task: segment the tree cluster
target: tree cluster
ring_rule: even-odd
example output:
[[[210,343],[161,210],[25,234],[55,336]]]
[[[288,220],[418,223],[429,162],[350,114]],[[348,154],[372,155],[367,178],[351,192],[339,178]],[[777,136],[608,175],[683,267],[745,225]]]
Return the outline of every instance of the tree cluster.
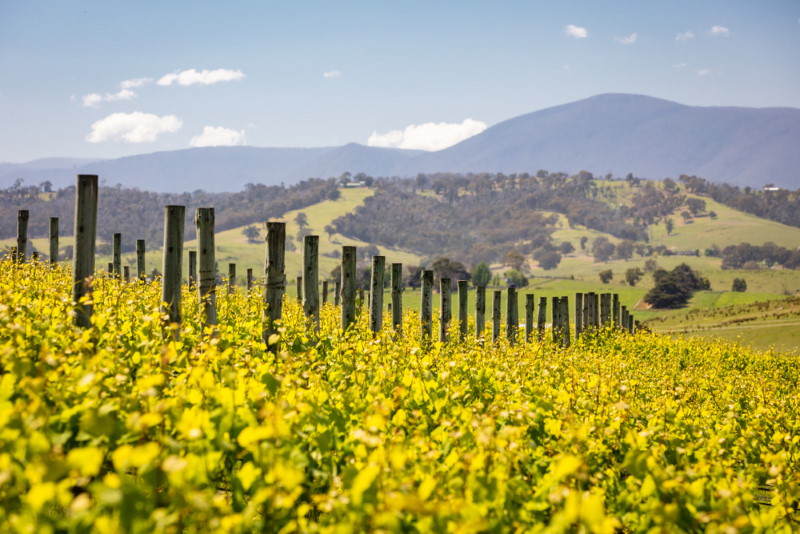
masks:
[[[654,286],[644,297],[644,301],[656,308],[676,308],[685,305],[696,291],[711,289],[708,279],[701,276],[699,272],[692,270],[687,264],[682,263],[670,271],[659,269],[653,272]]]
[[[722,263],[722,269],[742,269],[755,270],[764,267],[770,268],[776,264],[788,269],[800,269],[800,249],[791,250],[777,245],[771,241],[760,246],[743,243],[726,247],[721,251]]]

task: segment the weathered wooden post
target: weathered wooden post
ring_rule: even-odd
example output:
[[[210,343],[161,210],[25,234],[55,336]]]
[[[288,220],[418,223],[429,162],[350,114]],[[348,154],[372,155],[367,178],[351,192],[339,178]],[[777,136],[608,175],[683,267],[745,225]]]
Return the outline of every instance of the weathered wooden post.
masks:
[[[334,281],[334,306],[338,306],[340,305],[341,295],[341,280],[340,279]]]
[[[17,252],[15,261],[19,263],[25,263],[26,259],[27,240],[29,216],[29,210],[18,210],[17,244]]]
[[[429,340],[432,335],[432,301],[433,279],[433,270],[423,270],[421,282],[421,309],[420,313],[421,327],[421,336],[423,340]]]
[[[33,250],[31,254],[31,260],[34,262],[38,262],[39,258],[39,254],[38,251]]]
[[[492,322],[492,341],[496,343],[500,336],[501,314],[501,308],[502,290],[494,290],[493,295]]]
[[[458,292],[458,309],[459,331],[459,341],[464,342],[467,336],[468,330],[468,280],[460,280],[457,282]]]
[[[621,313],[619,295],[615,293],[612,297],[612,318],[614,327],[619,328],[621,323]]]
[[[480,285],[476,287],[476,312],[475,321],[476,339],[482,339],[485,326],[486,298],[486,285]]]
[[[440,310],[439,333],[439,341],[443,343],[449,341],[449,325],[452,313],[451,304],[451,293],[450,278],[440,278]]]
[[[126,283],[130,281],[130,266],[128,265],[124,265],[126,266],[123,266],[123,275],[124,280]]]
[[[113,265],[113,260],[112,262],[108,262],[107,267],[107,273],[106,273],[108,278],[113,278],[114,274],[113,273],[114,268]]]
[[[562,322],[561,315],[562,311],[560,303],[560,297],[551,297],[552,311],[552,325],[551,332],[554,343],[560,344],[562,333]]]
[[[604,293],[600,295],[600,322],[603,328],[608,326],[610,322],[611,318],[611,297],[610,293]]]
[[[545,333],[547,312],[547,297],[540,297],[538,307],[537,330],[537,335],[540,341],[543,339]]]
[[[217,321],[216,310],[216,273],[215,250],[215,237],[214,233],[215,217],[213,206],[205,208],[197,208],[196,212],[195,221],[197,228],[198,250],[198,298],[203,314],[205,326],[216,325]]]
[[[53,265],[58,263],[59,249],[59,217],[50,217],[49,222],[49,250],[50,264]]]
[[[370,315],[369,315],[371,331],[375,334],[379,332],[382,328],[383,308],[383,296],[385,265],[385,256],[376,255],[372,257],[372,266],[370,288]]]
[[[586,314],[584,320],[584,327],[588,330],[592,330],[596,329],[597,325],[594,321],[594,319],[596,312],[596,302],[597,304],[596,295],[594,292],[588,292],[584,297],[586,300]]]
[[[147,277],[146,268],[145,256],[146,248],[144,239],[138,239],[136,243],[137,265],[137,277],[140,281],[145,282]],[[191,260],[192,256],[192,252],[190,252],[190,273],[191,271],[192,262]]]
[[[514,285],[510,285],[507,289],[507,316],[506,333],[509,344],[509,346],[513,347],[516,341],[518,325],[518,298],[516,288]]]
[[[197,250],[191,250],[188,254],[188,259],[189,263],[188,270],[188,288],[194,288],[197,282]]]
[[[164,209],[164,244],[162,262],[162,295],[161,299],[164,313],[168,315],[170,323],[181,323],[181,299],[182,261],[185,214],[185,207],[178,205],[167,205]],[[115,247],[117,240],[119,234],[115,234]]]
[[[402,335],[402,321],[403,317],[402,308],[402,294],[403,290],[402,279],[402,263],[392,263],[391,268],[391,300],[392,322],[395,332]]]
[[[246,282],[247,292],[250,293],[252,289],[253,285],[253,268],[247,268],[246,275]]]
[[[91,278],[94,272],[98,187],[98,175],[78,175],[76,187],[75,215],[74,226],[75,240],[73,256],[73,286],[72,299],[76,306],[75,325],[81,327],[90,327],[93,308],[91,301]]]
[[[575,336],[576,340],[582,335],[583,331],[583,294],[578,291],[575,295]]]
[[[319,257],[319,235],[308,235],[304,236],[303,269],[304,274],[302,278],[303,284],[303,309],[306,316],[312,319],[315,331],[318,331],[320,314],[319,309],[319,269],[318,265]]]
[[[561,298],[560,306],[561,304],[562,337],[562,341],[561,343],[562,347],[569,347],[571,342],[571,330],[569,312],[569,300],[567,296]]]
[[[621,305],[620,318],[620,329],[625,330],[627,330],[628,318],[628,314],[627,307],[623,305],[622,307]]]
[[[269,344],[269,337],[277,332],[276,322],[280,320],[282,315],[282,302],[286,286],[285,267],[285,222],[266,222],[266,241],[267,245],[265,261],[264,319],[265,325],[263,333],[263,341]]]
[[[342,301],[341,316],[341,326],[344,331],[355,321],[356,303],[356,272],[357,252],[355,246],[344,246],[342,254],[341,283],[341,297]]]
[[[114,233],[113,236],[112,271],[113,278],[120,279],[122,274],[121,271],[121,233]]]
[[[228,263],[228,272],[227,289],[228,295],[234,291],[236,283],[236,263]]]
[[[329,284],[328,280],[323,280],[322,283],[322,287],[321,302],[323,305],[327,303],[328,302]]]
[[[302,275],[296,277],[296,293],[297,299],[302,305],[303,299],[303,276]]]
[[[591,293],[592,297],[592,305],[591,303],[592,311],[592,318],[591,320],[593,328],[596,330],[600,328],[600,295],[596,293]]]
[[[535,298],[533,293],[526,294],[525,311],[525,324],[526,328],[525,333],[525,341],[530,343],[534,329],[534,298]]]

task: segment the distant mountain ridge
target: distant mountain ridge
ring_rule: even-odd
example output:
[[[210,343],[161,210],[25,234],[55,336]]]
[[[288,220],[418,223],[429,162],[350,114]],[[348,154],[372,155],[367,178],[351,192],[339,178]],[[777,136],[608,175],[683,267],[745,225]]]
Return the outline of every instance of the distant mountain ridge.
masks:
[[[768,182],[792,190],[800,187],[800,110],[793,108],[694,107],[642,95],[605,94],[519,116],[494,125],[478,135],[446,149],[435,152],[369,147],[353,143],[339,147],[303,148],[211,147],[152,153],[109,160],[39,160],[25,164],[0,164],[0,187],[7,187],[22,177],[27,185],[49,180],[56,187],[72,184],[77,173],[95,173],[109,185],[117,184],[160,192],[209,191],[239,191],[246,183],[291,184],[309,177],[327,177],[362,172],[375,176],[413,176],[422,172],[474,172],[535,173],[538,169],[574,173],[584,169],[600,175],[611,173],[619,177],[630,173],[641,177],[658,179],[686,174],[742,186],[761,187]]]

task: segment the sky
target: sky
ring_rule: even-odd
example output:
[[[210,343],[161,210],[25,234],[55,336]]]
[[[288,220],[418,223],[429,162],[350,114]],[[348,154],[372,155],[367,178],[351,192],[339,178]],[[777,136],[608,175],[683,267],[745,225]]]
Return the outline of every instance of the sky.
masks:
[[[317,147],[355,144],[436,150],[450,146],[495,124],[520,115],[604,93],[642,94],[696,106],[800,107],[800,0],[653,1],[404,1],[164,2],[0,0],[0,162],[21,162],[48,157],[110,158],[197,146]]]

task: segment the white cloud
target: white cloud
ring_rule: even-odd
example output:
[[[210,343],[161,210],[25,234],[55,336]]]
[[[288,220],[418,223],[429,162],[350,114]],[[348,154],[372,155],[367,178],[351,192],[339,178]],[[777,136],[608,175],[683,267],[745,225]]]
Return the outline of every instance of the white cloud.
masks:
[[[96,143],[112,141],[121,141],[129,143],[135,143],[154,142],[161,133],[174,133],[182,127],[182,121],[174,115],[159,116],[152,114],[139,112],[131,113],[114,113],[92,124],[92,130],[87,136],[87,142]]]
[[[579,39],[587,38],[589,34],[586,28],[570,24],[565,27],[565,34],[569,36],[574,38]]]
[[[135,92],[128,89],[122,89],[116,93],[107,93],[104,95],[97,93],[91,93],[82,97],[83,105],[86,107],[98,107],[101,102],[108,102],[122,100],[131,100],[137,96]]]
[[[236,146],[245,144],[245,131],[238,131],[222,127],[205,126],[201,135],[193,137],[190,142],[190,146],[197,147],[220,146]]]
[[[145,77],[147,78],[140,78],[125,80],[120,83],[120,87],[123,89],[137,88],[153,82],[153,78]]]
[[[222,69],[197,71],[196,69],[190,69],[176,73],[172,73],[165,75],[158,80],[157,84],[161,86],[168,86],[176,83],[183,86],[187,86],[196,84],[209,85],[221,82],[240,80],[244,78],[245,74],[238,70]]]
[[[407,126],[404,130],[393,130],[383,134],[375,132],[370,136],[367,142],[368,146],[426,150],[431,151],[441,150],[456,144],[485,130],[488,126],[483,122],[467,118],[461,123],[428,123]]]
[[[685,41],[694,38],[694,34],[690,31],[685,31],[687,32],[680,33],[676,35],[675,40],[678,41]]]
[[[342,76],[341,72],[337,70],[331,70],[333,71],[328,71],[323,73],[323,77],[328,78],[337,78]]]
[[[696,71],[697,76],[702,77],[711,74],[711,70],[706,68],[702,69],[700,69]]]
[[[672,65],[674,66],[672,67],[677,68],[683,68],[687,66],[687,63],[677,63]]]
[[[714,25],[710,30],[711,34],[713,35],[720,36],[724,36],[726,37],[730,35],[730,30],[726,27],[718,25]]]
[[[637,33],[633,33],[629,36],[625,37],[616,37],[615,40],[618,43],[626,45],[633,44],[637,41],[638,37]]]

